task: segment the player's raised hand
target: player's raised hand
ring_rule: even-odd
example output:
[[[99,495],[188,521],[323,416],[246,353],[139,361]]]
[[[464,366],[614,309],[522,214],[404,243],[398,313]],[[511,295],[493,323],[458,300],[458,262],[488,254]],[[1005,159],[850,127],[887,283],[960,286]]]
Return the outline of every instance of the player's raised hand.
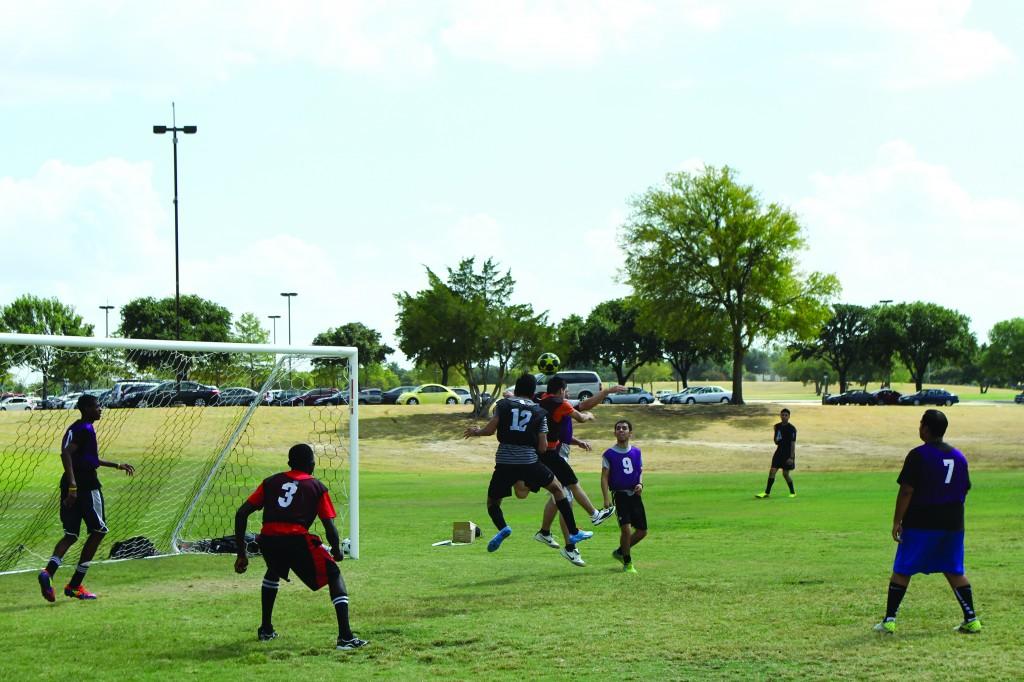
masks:
[[[236,559],[234,565],[234,569],[236,573],[241,574],[245,573],[247,569],[249,561],[247,556],[243,553],[236,556]]]
[[[579,447],[588,452],[592,450],[591,444],[588,441],[580,440],[575,444]]]
[[[117,467],[117,469],[122,470],[129,476],[133,476],[135,472],[135,468],[131,464],[127,463],[120,463]]]
[[[616,385],[614,386],[610,386],[607,390],[609,394],[616,394],[624,392],[627,390],[627,387],[620,385]]]

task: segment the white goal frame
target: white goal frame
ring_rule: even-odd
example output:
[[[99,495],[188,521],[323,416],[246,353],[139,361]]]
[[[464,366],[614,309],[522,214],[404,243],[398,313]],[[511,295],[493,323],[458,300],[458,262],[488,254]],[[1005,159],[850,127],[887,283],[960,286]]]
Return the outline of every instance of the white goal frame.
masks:
[[[349,520],[348,538],[350,543],[349,557],[359,559],[359,420],[358,351],[355,347],[332,346],[301,346],[215,342],[203,342],[139,339],[0,333],[0,345],[37,346],[55,346],[68,348],[167,351],[178,351],[200,353],[252,353],[314,357],[342,357],[348,359],[350,367],[349,388],[349,478],[347,503]],[[208,476],[176,527],[172,544],[176,552],[180,553],[177,543],[177,535],[224,459],[231,451],[234,435],[217,459]]]

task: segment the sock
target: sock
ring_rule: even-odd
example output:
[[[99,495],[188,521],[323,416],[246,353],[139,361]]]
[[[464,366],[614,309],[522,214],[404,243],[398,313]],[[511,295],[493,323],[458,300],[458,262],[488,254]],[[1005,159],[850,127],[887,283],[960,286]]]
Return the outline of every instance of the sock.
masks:
[[[564,520],[570,535],[575,535],[579,530],[576,524],[571,503],[567,498],[563,498],[563,499],[556,501],[556,505]]]
[[[265,630],[273,630],[272,621],[272,615],[277,594],[278,594],[279,584],[279,580],[264,577],[261,590],[261,596],[262,618],[261,628]]]
[[[332,599],[336,612],[339,630],[339,638],[345,640],[351,640],[354,636],[350,628],[349,619],[349,600],[347,594],[342,594]]]
[[[551,534],[550,529],[539,528],[539,532],[540,534],[546,536],[550,536]]]
[[[623,554],[623,563],[627,565],[631,563],[631,555],[629,554]]]
[[[901,603],[907,591],[907,587],[890,582],[888,592],[885,620],[895,619]]]
[[[767,480],[767,486],[766,484],[765,495],[770,494],[770,493],[775,481],[775,477],[769,477]]]
[[[791,479],[787,479],[786,481],[788,485],[791,494],[795,494],[794,484],[792,480]]]
[[[72,577],[68,585],[73,588],[81,585],[87,572],[91,562],[84,562],[78,564]]]
[[[577,546],[573,543],[566,543],[565,548],[567,551],[571,552],[575,550]]]
[[[489,516],[499,531],[507,526],[500,505],[494,505],[487,508]]]
[[[954,588],[954,592],[962,609],[965,621],[969,621],[976,618],[976,614],[973,605],[973,593],[970,584]]]
[[[51,557],[44,570],[52,577],[53,577],[62,563],[61,558],[54,555]]]

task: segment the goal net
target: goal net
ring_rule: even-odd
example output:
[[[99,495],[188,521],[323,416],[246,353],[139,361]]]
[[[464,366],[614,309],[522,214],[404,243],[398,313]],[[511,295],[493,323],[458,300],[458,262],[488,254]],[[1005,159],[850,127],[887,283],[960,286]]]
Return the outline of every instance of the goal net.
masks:
[[[354,348],[315,346],[308,347],[0,334],[0,393],[27,395],[28,400],[0,401],[0,573],[40,568],[63,533],[60,521],[61,440],[67,427],[80,416],[74,405],[81,392],[96,394],[103,411],[95,426],[101,460],[132,463],[135,475],[102,466],[98,472],[104,495],[107,534],[96,560],[133,558],[187,552],[233,552],[234,512],[263,479],[287,468],[287,452],[294,443],[309,443],[317,454],[315,476],[327,485],[338,512],[336,522],[348,555],[358,558],[358,400],[347,399],[358,394],[357,352]],[[250,517],[250,535],[259,531],[259,513]]]

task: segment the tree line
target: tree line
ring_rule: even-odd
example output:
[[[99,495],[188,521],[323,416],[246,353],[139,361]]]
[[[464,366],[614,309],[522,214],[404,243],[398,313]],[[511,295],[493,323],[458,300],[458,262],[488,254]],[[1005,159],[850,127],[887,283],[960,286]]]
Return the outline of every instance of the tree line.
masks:
[[[630,200],[631,212],[619,235],[625,258],[621,279],[633,289],[629,296],[600,303],[585,316],[576,313],[556,323],[530,304],[512,303],[516,280],[493,259],[464,258],[441,275],[427,268],[427,287],[417,292],[399,292],[395,334],[400,349],[420,370],[431,369],[439,383],[449,384],[456,375],[468,385],[478,411],[487,411],[486,393],[496,397],[514,374],[532,367],[539,352],[555,351],[565,367],[609,370],[621,384],[652,363],[667,362],[685,385],[692,368],[702,363],[727,363],[731,371],[733,402],[743,403],[743,380],[750,356],[781,345],[789,355],[789,371],[796,375],[831,369],[842,391],[853,381],[886,380],[897,367],[905,367],[919,390],[929,369],[950,364],[961,366],[961,378],[986,390],[989,385],[1014,386],[1024,382],[1024,317],[1001,321],[990,331],[988,344],[978,345],[965,315],[929,302],[905,302],[867,307],[836,302],[842,289],[834,274],[800,271],[797,255],[807,247],[797,216],[779,204],[763,201],[753,188],[739,183],[734,169],[707,167],[696,173],[670,173],[661,184]],[[255,315],[247,312],[234,321],[228,309],[194,295],[181,297],[181,339],[267,343],[269,335]],[[394,351],[381,341],[381,333],[355,321],[319,333],[312,344],[354,346],[359,348],[361,383],[393,384],[418,377],[385,359]],[[66,304],[26,295],[3,308],[0,325],[4,330],[42,334],[91,335],[94,331]],[[117,334],[124,337],[166,339],[174,328],[174,299],[137,298],[123,307]],[[41,348],[31,359],[31,367],[46,376],[74,376],[90,368],[53,365],[68,362]],[[212,357],[205,366],[187,370],[216,376],[220,359]],[[231,361],[247,363],[254,382],[262,370],[259,357]],[[0,374],[7,370],[5,356],[0,348]],[[331,360],[320,360],[319,369],[330,369]],[[150,359],[155,366],[163,360],[155,353]]]

